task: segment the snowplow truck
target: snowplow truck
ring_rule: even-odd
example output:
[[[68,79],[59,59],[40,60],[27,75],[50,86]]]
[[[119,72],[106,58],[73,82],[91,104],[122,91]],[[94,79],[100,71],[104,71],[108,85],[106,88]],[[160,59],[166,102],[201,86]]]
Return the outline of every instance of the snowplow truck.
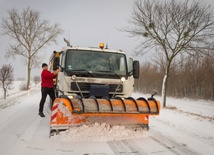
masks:
[[[101,123],[106,123],[110,125],[123,125],[129,127],[139,126],[148,129],[150,115],[159,115],[160,107],[160,102],[155,100],[153,97],[146,99],[142,97],[135,99],[131,97],[134,87],[134,79],[139,77],[139,61],[135,61],[131,58],[128,58],[125,52],[121,50],[112,50],[105,48],[102,42],[99,47],[74,47],[70,45],[70,42],[64,39],[67,44],[60,52],[54,51],[50,59],[50,65],[52,70],[56,70],[60,66],[61,70],[53,81],[56,88],[56,98],[53,103],[52,108],[50,124],[50,133],[52,133],[67,129],[73,126],[79,126],[84,124]]]

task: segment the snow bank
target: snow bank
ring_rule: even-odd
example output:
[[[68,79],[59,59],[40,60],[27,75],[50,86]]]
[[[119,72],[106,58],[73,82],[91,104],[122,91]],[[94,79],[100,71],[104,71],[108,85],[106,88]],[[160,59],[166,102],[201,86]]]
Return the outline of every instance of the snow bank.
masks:
[[[33,82],[30,83],[30,87],[31,86],[29,90],[20,90],[21,85],[25,84],[27,82],[21,81],[13,81],[13,85],[12,83],[11,87],[12,88],[7,91],[7,95],[6,99],[3,99],[4,93],[2,88],[0,88],[0,109],[5,109],[5,108],[16,104],[19,103],[18,101],[18,97],[19,98],[23,96],[28,94],[28,95],[33,91],[40,88],[40,84],[37,84],[37,85]]]
[[[7,92],[7,96],[6,98],[14,97],[16,96],[20,96],[22,94],[28,92],[26,91],[21,91],[20,88],[21,84],[22,85],[27,83],[24,81],[13,81],[13,84],[11,85],[11,89],[8,89]],[[33,89],[40,87],[40,84],[37,84],[37,85],[32,81],[31,80],[30,86],[31,90],[35,90]],[[3,99],[4,91],[3,93],[3,89],[4,88],[0,87],[0,99]]]
[[[166,102],[166,106],[169,107],[173,108],[173,107],[182,112],[194,115],[197,115],[214,119],[214,112],[213,114],[214,108],[214,102],[212,101],[200,100],[196,100],[184,98],[178,99],[180,98],[177,98],[167,97]],[[148,98],[152,96],[150,94],[134,93],[133,93],[132,97],[136,98],[143,97],[147,99]],[[162,102],[162,98],[159,96],[154,96],[155,99],[160,101],[161,102]]]
[[[125,126],[111,126],[105,123],[99,124],[100,123],[95,123],[91,125],[85,125],[78,127],[73,127],[68,130],[64,131],[65,132],[60,132],[60,134],[54,136],[50,139],[57,140],[61,139],[61,141],[68,142],[73,142],[82,141],[80,142],[87,141],[100,142],[116,140],[122,140],[126,139],[139,138],[147,135],[149,133],[143,130],[144,129],[138,130],[126,129]]]
[[[20,92],[19,88],[20,84],[24,81],[14,81],[12,85],[11,86],[11,90],[10,88],[7,92],[7,96],[13,95],[17,93],[18,92]],[[4,92],[2,87],[0,87],[1,91],[0,92],[0,99],[3,98]]]

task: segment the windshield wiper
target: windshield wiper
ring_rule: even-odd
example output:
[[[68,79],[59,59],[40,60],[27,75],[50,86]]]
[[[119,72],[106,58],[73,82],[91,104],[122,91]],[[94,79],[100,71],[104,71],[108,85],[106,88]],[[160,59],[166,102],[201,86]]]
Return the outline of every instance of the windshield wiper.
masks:
[[[89,71],[84,69],[81,69],[77,70],[71,70],[71,72],[82,72],[86,73],[92,77],[93,77],[93,74]]]
[[[111,76],[112,74],[120,79],[121,77],[116,73],[111,71],[105,70],[97,70],[94,72],[102,72],[107,73],[111,73]]]

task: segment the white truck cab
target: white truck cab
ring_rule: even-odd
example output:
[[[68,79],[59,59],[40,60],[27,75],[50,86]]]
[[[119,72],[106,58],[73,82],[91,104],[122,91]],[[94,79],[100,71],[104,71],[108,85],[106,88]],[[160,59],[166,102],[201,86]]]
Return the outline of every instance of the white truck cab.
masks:
[[[139,78],[139,61],[135,61],[131,58],[127,58],[126,53],[121,50],[112,50],[105,48],[103,43],[100,44],[100,47],[74,47],[69,45],[71,44],[67,42],[67,46],[62,49],[62,51],[58,52],[54,51],[51,57],[50,62],[53,70],[60,66],[63,71],[59,72],[55,82],[56,87],[65,95],[72,97],[81,96],[79,97],[86,98],[92,96],[99,98],[106,97],[110,98],[119,97],[125,98],[126,97],[130,97],[133,91],[134,87],[134,78]]]

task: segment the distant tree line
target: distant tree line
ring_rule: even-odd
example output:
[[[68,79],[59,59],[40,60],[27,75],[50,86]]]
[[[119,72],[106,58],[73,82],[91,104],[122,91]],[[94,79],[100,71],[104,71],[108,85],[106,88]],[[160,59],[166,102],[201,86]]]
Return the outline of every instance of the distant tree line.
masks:
[[[213,55],[207,55],[203,57],[194,57],[190,56],[187,58],[182,60],[177,67],[171,68],[171,72],[169,76],[169,81],[167,87],[168,87],[167,96],[181,98],[203,99],[210,100],[214,100],[214,63],[214,59]],[[164,74],[163,70],[155,65],[155,63],[146,63],[141,65],[141,69],[140,78],[135,81],[135,90],[140,92],[147,93],[153,93],[155,90],[161,96],[162,85],[162,81]]]

